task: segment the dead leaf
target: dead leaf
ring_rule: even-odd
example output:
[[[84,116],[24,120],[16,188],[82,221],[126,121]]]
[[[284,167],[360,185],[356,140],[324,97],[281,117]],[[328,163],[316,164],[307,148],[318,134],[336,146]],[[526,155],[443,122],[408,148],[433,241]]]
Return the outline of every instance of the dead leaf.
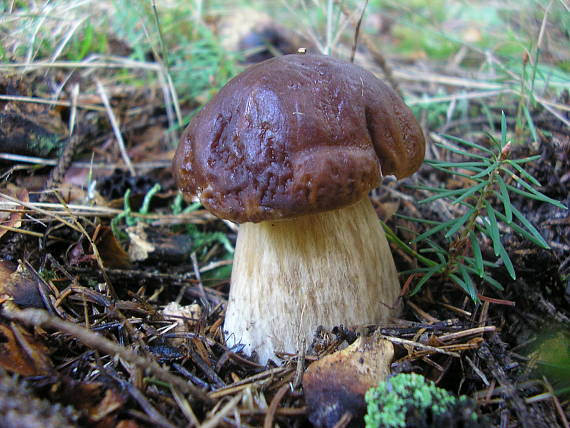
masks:
[[[23,216],[23,212],[18,210],[16,207],[10,207],[12,212],[8,212],[0,211],[0,225],[12,228],[17,228],[21,227],[21,220]],[[24,188],[19,187],[9,182],[2,191],[2,192],[23,202],[29,202],[29,196],[28,191]],[[7,233],[9,229],[0,228],[0,237]]]
[[[183,306],[176,302],[171,302],[162,310],[162,314],[166,321],[176,321],[176,326],[172,332],[175,333],[186,333],[193,330],[194,328],[200,320],[202,315],[202,309],[199,304],[194,304]],[[168,340],[173,345],[179,345],[183,344],[185,339],[176,337]]]
[[[97,404],[97,406],[89,409],[89,417],[91,421],[97,422],[102,420],[106,417],[122,407],[125,404],[126,400],[121,394],[116,391],[112,389],[106,389],[104,398]]]
[[[188,261],[188,256],[192,249],[193,243],[191,238],[185,234],[174,234],[166,229],[160,228],[152,227],[143,223],[137,223],[137,225],[126,229],[130,239],[130,243],[128,252],[131,261],[156,260],[165,260],[172,263]]]
[[[365,408],[364,396],[367,390],[387,378],[390,372],[390,367],[394,354],[393,344],[375,336],[369,337],[359,337],[353,344],[342,350],[326,356],[310,365],[303,376],[303,386],[307,405],[309,409],[309,419],[316,427],[333,427],[348,411],[354,420],[363,418]]]
[[[128,228],[126,230],[130,240],[130,246],[129,244],[128,254],[131,261],[143,261],[147,259],[150,253],[154,251],[155,249],[154,245],[148,241],[143,222],[136,225]]]
[[[11,323],[10,325],[4,324],[0,324],[0,367],[23,376],[37,376],[46,375],[51,372],[52,366],[47,347],[33,337],[17,324]]]
[[[390,202],[382,202],[376,206],[376,211],[378,212],[379,216],[384,222],[388,222],[395,215],[398,210],[400,206],[400,200]]]
[[[102,226],[97,229],[97,234],[94,240],[102,260],[105,267],[110,268],[128,268],[130,265],[129,256],[115,237],[110,227]]]
[[[28,270],[13,263],[8,261],[0,260],[0,296],[5,299],[11,300],[20,307],[25,307],[44,308],[44,303],[39,288],[41,286]]]

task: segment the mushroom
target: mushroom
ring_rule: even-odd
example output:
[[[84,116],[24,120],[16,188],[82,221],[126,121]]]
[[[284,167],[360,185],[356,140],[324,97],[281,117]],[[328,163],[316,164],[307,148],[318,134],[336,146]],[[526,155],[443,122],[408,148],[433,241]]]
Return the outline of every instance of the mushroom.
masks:
[[[249,68],[227,83],[193,119],[184,133],[175,155],[174,170],[178,186],[184,194],[198,197],[202,204],[218,217],[240,223],[234,257],[230,294],[225,317],[224,329],[227,345],[243,344],[245,354],[255,353],[263,365],[278,352],[295,353],[305,340],[307,344],[318,326],[352,325],[381,322],[394,315],[400,288],[394,261],[376,213],[367,194],[380,183],[382,175],[409,176],[418,169],[424,158],[425,143],[421,129],[410,110],[397,94],[371,73],[356,65],[326,56],[293,54],[270,59]]]

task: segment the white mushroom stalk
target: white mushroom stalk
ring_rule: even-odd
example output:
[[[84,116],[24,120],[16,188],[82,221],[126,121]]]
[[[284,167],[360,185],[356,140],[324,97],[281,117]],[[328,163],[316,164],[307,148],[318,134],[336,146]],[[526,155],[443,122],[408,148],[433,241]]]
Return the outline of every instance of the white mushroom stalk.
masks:
[[[260,363],[264,364],[278,352],[294,353],[299,351],[303,338],[309,345],[318,326],[329,328],[342,324],[347,326],[384,321],[395,312],[400,288],[392,255],[377,215],[369,199],[365,197],[355,204],[341,209],[284,220],[242,224],[239,229],[232,274],[231,288],[224,329],[231,333],[226,338],[228,345],[245,344],[245,352],[250,355],[255,349]]]

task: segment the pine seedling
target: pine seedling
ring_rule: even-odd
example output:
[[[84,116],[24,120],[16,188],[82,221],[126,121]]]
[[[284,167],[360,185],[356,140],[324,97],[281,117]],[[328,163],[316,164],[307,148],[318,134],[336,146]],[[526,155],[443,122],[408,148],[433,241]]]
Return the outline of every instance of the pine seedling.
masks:
[[[397,238],[393,232],[387,229],[387,236],[399,245],[409,254],[417,258],[424,266],[407,272],[421,275],[410,294],[417,293],[427,281],[435,275],[451,280],[465,291],[474,301],[478,301],[476,278],[502,290],[501,284],[490,275],[488,268],[496,266],[496,261],[485,260],[481,248],[482,238],[488,238],[492,244],[494,255],[503,265],[512,279],[516,279],[515,268],[502,242],[501,225],[542,248],[549,249],[548,245],[539,232],[525,216],[511,202],[510,195],[515,194],[566,209],[564,205],[535,189],[541,184],[524,169],[524,165],[537,159],[539,155],[518,159],[511,159],[511,144],[507,137],[506,117],[503,112],[501,122],[501,136],[499,141],[490,136],[491,146],[487,147],[455,137],[446,136],[447,143],[437,143],[439,147],[464,157],[465,161],[449,162],[438,160],[426,160],[430,166],[452,176],[462,177],[473,183],[468,188],[450,189],[428,186],[418,186],[418,188],[434,194],[419,203],[423,204],[443,200],[461,207],[462,215],[443,222],[404,217],[410,220],[427,224],[430,228],[415,238],[411,243],[423,243],[427,248],[418,253]],[[447,245],[441,246],[431,239],[436,233],[443,233]]]

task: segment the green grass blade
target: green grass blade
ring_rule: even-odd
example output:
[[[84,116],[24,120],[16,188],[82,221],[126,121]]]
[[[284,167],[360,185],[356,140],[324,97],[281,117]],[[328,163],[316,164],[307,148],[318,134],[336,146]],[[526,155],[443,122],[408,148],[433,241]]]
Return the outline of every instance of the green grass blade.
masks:
[[[503,262],[509,274],[513,280],[516,279],[516,275],[512,262],[509,257],[507,252],[503,245],[501,243],[499,250],[499,256]]]
[[[532,235],[539,242],[541,247],[546,249],[550,248],[549,246],[540,233],[530,222],[516,207],[512,207],[513,212],[515,216],[518,220]]]
[[[510,160],[506,161],[510,164],[511,163],[522,164],[530,162],[532,162],[541,158],[541,156],[539,155],[534,155],[529,157],[518,159]]]
[[[477,290],[475,284],[472,279],[465,265],[459,265],[459,272],[461,273],[463,281],[469,289],[470,290],[469,295],[472,296],[477,296]]]
[[[527,239],[534,243],[536,245],[548,249],[550,246],[544,247],[545,243],[543,239],[537,240],[532,234],[522,227],[518,225],[513,221],[509,226],[517,233]],[[502,221],[506,222],[506,217],[502,214],[500,212],[496,212],[498,218]]]
[[[509,194],[507,188],[506,184],[501,176],[497,174],[497,180],[499,188],[497,195],[503,204],[508,225],[512,222],[512,207]]]
[[[486,273],[485,273],[482,279],[486,282],[488,283],[499,290],[504,290],[504,287],[497,281]]]
[[[487,267],[493,268],[496,267],[496,264],[494,263],[483,259],[483,265]],[[475,260],[473,257],[465,256],[464,255],[464,260],[468,261],[470,265],[475,265]],[[473,271],[476,273],[478,272]]]
[[[517,188],[511,185],[507,184],[507,188],[511,191],[526,197],[543,202],[549,203],[559,208],[563,209],[567,209],[567,207],[558,201],[548,197],[539,192],[535,190],[526,183],[520,179],[519,183],[524,183],[532,189],[532,193]]]
[[[526,105],[523,104],[523,109],[531,135],[533,139],[533,141],[537,142],[540,141],[535,127],[529,111]]]
[[[529,191],[537,196],[542,198],[541,200],[563,209],[567,209],[567,207],[563,204],[557,200],[556,200],[545,195],[539,191],[533,188],[532,186],[522,179],[521,179],[516,176],[513,177],[516,179],[517,183],[519,183]]]
[[[441,147],[454,153],[462,155],[468,158],[482,159],[480,160],[485,161],[488,159],[486,157],[473,153],[468,152],[447,144],[437,143],[437,146]]]
[[[489,221],[488,225],[487,230],[491,239],[493,243],[493,247],[495,256],[499,256],[502,245],[500,237],[499,226],[498,228],[497,220],[495,215],[495,211],[488,201],[484,201],[485,206]]]
[[[483,167],[487,166],[491,162],[482,162],[478,161],[468,162],[445,162],[437,160],[425,160],[425,163],[431,166],[437,165],[443,167],[455,167],[459,168],[476,167]]]
[[[506,116],[503,110],[501,113],[501,148],[505,147],[507,143],[507,125]]]
[[[202,206],[201,202],[195,202],[193,203],[185,208],[186,209],[182,210],[182,213],[185,214],[196,211],[197,210]]]
[[[472,178],[475,179],[490,175],[498,166],[499,165],[498,162],[495,162],[492,164],[484,170],[473,176]]]
[[[410,185],[409,188],[421,190],[423,190],[435,193],[439,193],[448,191],[448,189],[444,187],[436,187],[424,185]]]
[[[395,216],[403,219],[418,223],[429,224],[435,225],[440,224],[440,221],[434,220],[425,219],[413,217],[397,213],[396,212]]]
[[[462,193],[466,191],[462,188],[460,189],[448,190],[429,197],[418,202],[419,204],[423,204],[431,202],[435,200],[448,197],[462,194]]]
[[[452,225],[461,219],[453,219],[446,222],[439,224],[439,225],[432,228],[416,237],[415,239],[410,242],[415,243],[416,243],[438,232],[451,227],[454,226]]]
[[[470,297],[474,302],[479,303],[479,299],[477,295],[477,291],[473,288],[469,288],[468,286],[460,277],[455,274],[451,274],[450,279],[462,288]]]
[[[386,225],[383,221],[379,221],[384,230],[386,237],[389,241],[394,243],[400,247],[405,253],[415,258],[422,263],[427,266],[432,266],[436,264],[435,262],[423,256],[417,252],[399,238],[391,228]]]
[[[482,182],[466,190],[462,189],[466,192],[451,203],[456,204],[464,200],[470,196],[484,188],[487,183],[486,182]]]
[[[489,154],[493,154],[495,153],[491,150],[485,147],[475,143],[468,141],[462,139],[454,136],[446,135],[445,134],[441,136],[449,140],[465,145],[471,148],[474,148],[480,150]]]
[[[445,254],[447,257],[448,251],[440,246],[434,241],[430,239],[423,240],[429,247],[433,249],[435,253]]]
[[[142,205],[139,211],[139,214],[144,215],[148,214],[150,206],[151,201],[153,197],[156,193],[160,191],[161,187],[161,185],[157,183],[145,194]]]
[[[474,213],[475,212],[475,208],[473,208],[469,210],[464,215],[455,221],[453,225],[450,229],[445,235],[446,238],[448,238],[455,234],[469,219]]]
[[[471,243],[473,251],[474,259],[474,266],[477,274],[481,277],[483,277],[484,273],[483,257],[479,243],[475,234],[473,231],[469,231],[469,236]]]
[[[534,177],[523,168],[519,165],[516,163],[510,162],[506,162],[508,163],[520,173],[522,177],[523,177],[530,181],[533,185],[537,186],[541,186],[541,183]],[[512,177],[512,172],[509,171],[505,168],[501,168],[505,171],[508,171],[508,172]]]
[[[431,165],[432,168],[445,172],[452,175],[463,177],[473,180],[473,179],[473,175],[468,174],[456,171],[450,171],[449,169],[445,168],[441,168],[436,165]],[[475,173],[477,173],[481,171],[481,169],[473,167],[468,167],[464,169],[471,171]],[[482,181],[480,180],[474,180],[475,181]]]
[[[410,292],[409,295],[412,296],[419,292],[422,287],[431,277],[437,273],[442,272],[440,271],[444,268],[440,265],[436,265],[436,266],[429,268],[425,274],[423,275]]]

